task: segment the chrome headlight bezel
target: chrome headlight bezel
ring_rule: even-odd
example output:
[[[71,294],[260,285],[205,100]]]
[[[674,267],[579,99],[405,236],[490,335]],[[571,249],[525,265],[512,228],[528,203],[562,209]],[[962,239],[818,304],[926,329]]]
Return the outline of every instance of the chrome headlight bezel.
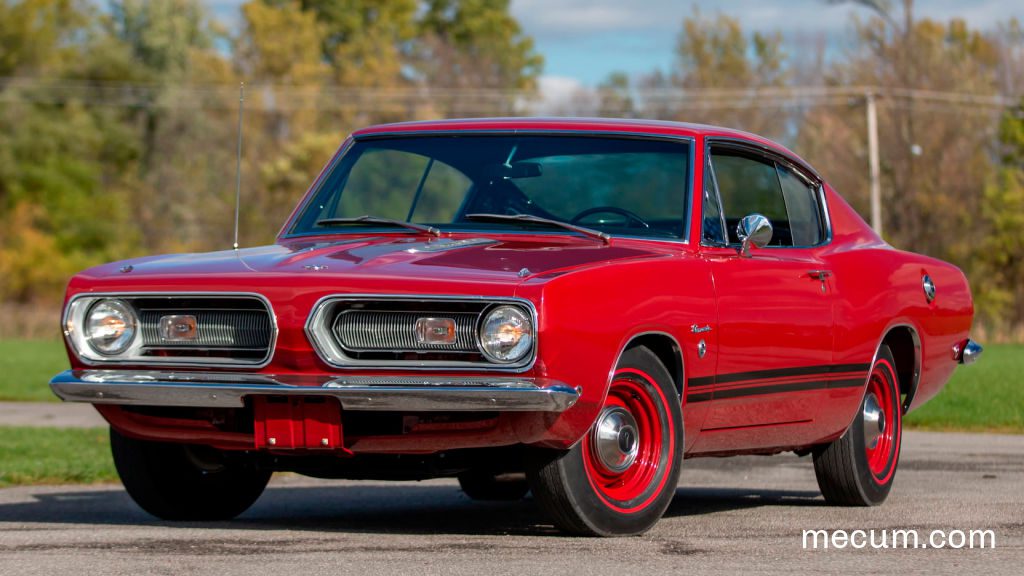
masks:
[[[538,314],[533,301],[518,297],[449,295],[437,294],[351,293],[347,294],[330,294],[323,297],[314,304],[305,326],[306,336],[322,362],[333,368],[351,370],[408,370],[413,371],[442,370],[455,372],[470,371],[485,371],[521,373],[531,370],[536,362],[539,348],[539,329]],[[363,359],[349,355],[334,337],[331,328],[339,306],[360,305],[371,303],[391,303],[425,302],[432,304],[472,304],[481,305],[480,317],[484,316],[493,306],[512,305],[519,307],[528,315],[534,328],[533,342],[529,353],[516,362],[498,363],[489,359],[479,347],[479,326],[481,318],[477,318],[473,330],[476,359],[464,361],[448,359]],[[440,312],[429,312],[433,314],[444,314]]]
[[[492,307],[481,314],[480,321],[477,331],[478,347],[485,358],[496,364],[514,364],[524,359],[533,351],[536,337],[536,327],[530,312],[518,306],[509,304],[503,304]],[[495,340],[495,334],[488,334],[487,331],[510,326],[514,330],[518,330],[519,334],[514,343],[509,347],[509,351],[504,355],[494,349],[488,341]],[[506,316],[503,321],[495,317],[502,315]],[[492,320],[497,320],[496,324],[492,325]]]
[[[85,312],[82,327],[83,335],[89,347],[95,352],[104,357],[117,357],[129,349],[136,339],[139,329],[139,317],[134,308],[124,300],[111,298],[96,301]],[[99,333],[103,328],[102,324],[109,324],[110,320],[120,323],[120,332],[114,336],[105,336]],[[102,318],[98,323],[98,316]],[[106,309],[104,313],[100,311]]]
[[[64,318],[64,333],[80,358],[97,362],[111,361],[129,357],[142,345],[139,336],[139,324],[138,313],[128,301],[115,296],[77,297],[68,304]],[[118,348],[105,350],[95,342],[94,335],[90,333],[89,324],[92,313],[103,304],[122,311],[126,318],[127,329],[131,334],[124,345]]]
[[[83,364],[90,366],[121,365],[144,365],[207,368],[261,368],[270,364],[276,352],[276,345],[279,332],[276,315],[270,301],[262,294],[251,292],[231,292],[197,291],[167,292],[126,291],[122,292],[84,292],[72,296],[65,305],[62,317],[62,327],[65,341],[73,354]],[[269,318],[270,336],[265,355],[261,358],[239,359],[226,356],[210,356],[205,354],[165,356],[149,354],[144,335],[145,329],[142,320],[143,312],[135,302],[141,299],[237,300],[241,299],[258,301]],[[89,344],[84,328],[86,315],[94,305],[103,300],[124,300],[136,313],[137,332],[129,347],[116,355],[104,355],[98,352]]]

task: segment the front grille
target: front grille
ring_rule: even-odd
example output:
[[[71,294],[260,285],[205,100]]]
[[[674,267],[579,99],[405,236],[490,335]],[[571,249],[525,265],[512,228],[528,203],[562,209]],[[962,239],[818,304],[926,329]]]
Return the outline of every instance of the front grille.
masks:
[[[449,313],[434,311],[411,312],[350,310],[337,315],[332,328],[334,336],[345,350],[356,352],[418,350],[443,350],[461,352],[477,352],[475,333],[478,314],[472,313]],[[417,341],[416,332],[416,323],[419,318],[439,316],[454,319],[456,327],[456,340],[450,344],[422,344]]]
[[[204,363],[222,361],[241,364],[259,364],[270,358],[275,332],[271,311],[261,299],[250,296],[168,296],[131,298],[130,302],[138,313],[142,348],[139,353],[142,357],[175,359],[181,361],[195,360]],[[160,322],[165,316],[191,316],[195,318],[195,336],[187,340],[167,340],[160,334]]]
[[[248,310],[192,310],[161,309],[157,310],[145,310],[140,313],[140,324],[144,347],[256,348],[265,349],[269,343],[272,328],[269,317],[264,311]],[[197,331],[195,339],[187,342],[168,340],[161,337],[159,329],[161,319],[169,315],[177,315],[185,313],[196,318]]]
[[[477,331],[482,316],[494,306],[505,304],[517,305],[532,316],[532,309],[523,301],[511,299],[435,299],[411,297],[339,297],[323,301],[312,314],[308,330],[320,354],[328,363],[341,367],[429,367],[522,369],[533,361],[533,354],[512,365],[497,365],[487,360],[477,345]],[[449,343],[421,342],[417,335],[417,321],[421,319],[451,319],[455,326],[454,342]]]

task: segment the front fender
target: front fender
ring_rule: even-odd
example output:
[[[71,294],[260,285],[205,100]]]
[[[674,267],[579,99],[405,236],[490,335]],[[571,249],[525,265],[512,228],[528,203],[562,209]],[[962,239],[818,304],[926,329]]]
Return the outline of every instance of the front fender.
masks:
[[[581,388],[579,401],[571,409],[546,419],[547,428],[542,444],[559,448],[569,448],[588,431],[601,410],[619,357],[631,340],[646,333],[663,334],[678,343],[686,377],[710,375],[714,372],[714,355],[697,358],[697,342],[702,335],[692,334],[689,327],[694,324],[716,324],[717,318],[713,288],[706,262],[689,254],[680,253],[653,259],[610,264],[548,278],[530,279],[522,284],[515,295],[535,301],[539,317],[539,354],[535,370],[544,377],[555,378]],[[687,431],[701,423],[695,412],[687,422]],[[688,439],[696,439],[696,434],[687,434]],[[681,396],[685,399],[685,379]]]

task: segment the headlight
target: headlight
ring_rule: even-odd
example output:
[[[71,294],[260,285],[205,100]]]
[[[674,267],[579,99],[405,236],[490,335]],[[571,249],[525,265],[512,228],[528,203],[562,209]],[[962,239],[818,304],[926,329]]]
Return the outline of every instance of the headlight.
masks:
[[[136,334],[137,318],[131,306],[122,300],[104,299],[94,304],[86,314],[83,325],[84,335],[90,347],[98,353],[107,356],[118,355],[129,348]]]
[[[497,363],[511,363],[522,359],[532,350],[534,339],[534,326],[528,313],[515,306],[502,305],[492,309],[484,318],[479,330],[479,337],[480,347],[485,356],[490,360]]]

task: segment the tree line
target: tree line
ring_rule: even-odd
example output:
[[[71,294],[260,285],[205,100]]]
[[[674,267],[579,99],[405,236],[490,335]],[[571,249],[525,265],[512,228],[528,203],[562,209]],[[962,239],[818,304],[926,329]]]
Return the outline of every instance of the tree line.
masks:
[[[231,241],[238,83],[246,81],[245,153],[243,163],[242,245],[269,242],[305,188],[348,131],[370,123],[443,117],[528,114],[541,108],[537,87],[544,59],[510,13],[508,0],[252,0],[242,5],[237,26],[220,24],[197,0],[118,0],[101,7],[85,0],[0,0],[0,303],[55,305],[70,274],[90,264],[144,254],[228,248]],[[613,73],[596,88],[582,90],[556,112],[567,114],[639,117],[715,123],[763,134],[787,144],[814,165],[862,214],[868,215],[866,96],[877,99],[885,238],[895,246],[956,262],[972,280],[980,324],[999,338],[1024,337],[1024,179],[1024,32],[1012,19],[991,30],[975,30],[959,19],[941,22],[915,16],[911,0],[895,6],[880,0],[855,0],[865,8],[851,21],[848,41],[806,38],[794,46],[779,34],[749,33],[730,15],[693,12],[681,22],[672,68],[638,75]]]

